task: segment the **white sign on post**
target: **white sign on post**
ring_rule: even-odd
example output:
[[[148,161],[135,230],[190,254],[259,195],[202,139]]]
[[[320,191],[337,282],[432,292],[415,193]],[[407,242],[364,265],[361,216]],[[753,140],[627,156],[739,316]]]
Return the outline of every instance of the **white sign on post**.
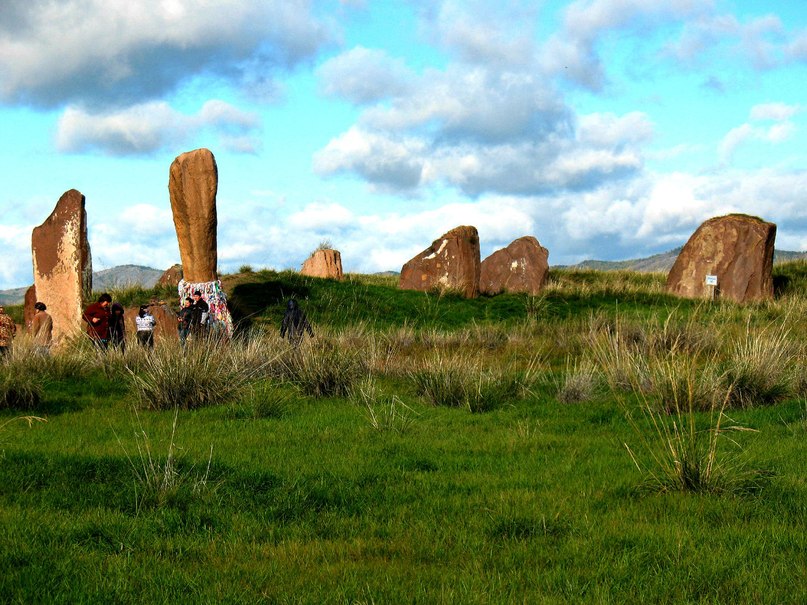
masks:
[[[717,286],[718,284],[718,280],[716,275],[706,275],[706,278],[705,285],[710,286]]]

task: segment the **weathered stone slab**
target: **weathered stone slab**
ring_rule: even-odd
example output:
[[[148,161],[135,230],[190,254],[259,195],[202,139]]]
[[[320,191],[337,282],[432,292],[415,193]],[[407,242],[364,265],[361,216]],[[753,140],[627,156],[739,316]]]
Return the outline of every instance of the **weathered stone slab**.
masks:
[[[668,275],[666,287],[668,292],[687,298],[706,298],[712,295],[712,286],[706,284],[706,275],[717,277],[716,296],[730,299],[739,302],[773,298],[772,270],[776,229],[776,225],[751,216],[740,214],[732,214],[707,220],[692,235],[680,253]]]
[[[181,154],[172,162],[169,173],[169,192],[174,222],[177,234],[183,272],[185,281],[194,283],[215,281],[217,277],[217,222],[216,201],[218,177],[215,158],[209,150],[204,148]]]
[[[31,285],[26,291],[24,298],[23,309],[24,324],[26,329],[30,326],[34,316],[36,313],[34,306],[37,301],[35,285]]]
[[[425,291],[436,290],[457,292],[468,298],[476,298],[479,293],[480,261],[480,247],[477,229],[472,226],[458,226],[433,242],[431,246],[410,260],[402,267],[399,283],[399,288]]]
[[[537,295],[544,287],[548,279],[549,270],[548,261],[549,251],[541,246],[537,239],[531,236],[526,236],[515,240],[505,248],[498,250],[481,262],[480,277],[480,292],[493,295],[503,292],[525,292],[532,295]]]
[[[154,336],[155,342],[165,339],[178,340],[177,312],[165,303],[151,303],[149,309],[150,312],[155,319]],[[137,328],[135,318],[139,311],[139,306],[134,307],[127,307],[124,311],[124,315],[127,334],[136,334]]]
[[[42,224],[34,229],[32,235],[32,251],[36,297],[46,304],[53,321],[53,340],[58,344],[64,337],[81,331],[81,321],[84,297],[89,297],[92,289],[92,267],[89,243],[87,237],[87,222],[84,197],[78,190],[72,189],[63,194],[52,213]]]
[[[333,249],[318,249],[303,263],[300,273],[307,276],[322,278],[330,278],[340,280],[343,278],[343,272],[340,252]]]

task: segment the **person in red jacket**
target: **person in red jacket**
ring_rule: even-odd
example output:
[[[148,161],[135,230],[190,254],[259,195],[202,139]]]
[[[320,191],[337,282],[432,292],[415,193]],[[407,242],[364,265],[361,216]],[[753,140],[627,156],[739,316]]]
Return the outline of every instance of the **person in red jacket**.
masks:
[[[112,300],[111,296],[107,293],[103,293],[99,298],[97,302],[91,304],[84,310],[83,319],[87,324],[87,333],[94,343],[103,349],[106,349],[109,339],[109,327],[110,307]]]

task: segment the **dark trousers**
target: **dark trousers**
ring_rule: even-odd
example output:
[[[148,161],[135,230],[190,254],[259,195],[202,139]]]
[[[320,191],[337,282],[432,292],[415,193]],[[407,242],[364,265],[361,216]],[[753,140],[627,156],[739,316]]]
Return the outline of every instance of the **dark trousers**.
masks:
[[[149,348],[153,348],[154,345],[153,332],[152,330],[141,330],[136,333],[138,341],[140,344]]]

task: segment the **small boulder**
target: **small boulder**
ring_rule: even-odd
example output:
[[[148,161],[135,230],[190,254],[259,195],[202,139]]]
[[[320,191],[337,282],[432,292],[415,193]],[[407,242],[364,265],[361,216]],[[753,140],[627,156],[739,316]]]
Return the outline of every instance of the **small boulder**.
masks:
[[[177,318],[177,312],[167,304],[161,301],[150,303],[149,310],[155,319],[154,336],[155,342],[165,338],[176,340],[178,339]],[[129,307],[124,310],[124,317],[127,334],[136,334],[136,325],[135,318],[139,311],[139,307]]]
[[[433,290],[458,292],[467,298],[476,298],[479,293],[480,261],[480,247],[477,229],[472,226],[459,226],[448,232],[433,242],[431,246],[410,260],[402,267],[399,283],[401,289],[428,291]]]
[[[333,249],[317,249],[303,264],[300,273],[307,276],[322,278],[330,278],[340,280],[343,278],[343,272],[340,252]]]
[[[537,239],[531,236],[526,236],[515,240],[506,247],[495,252],[481,262],[480,277],[480,291],[490,295],[494,295],[504,291],[513,293],[520,292],[536,295],[542,290],[548,279],[548,250],[540,245]]]
[[[759,218],[741,214],[732,214],[707,220],[692,235],[679,254],[667,278],[666,288],[668,292],[687,298],[706,298],[711,296],[713,287],[717,296],[740,302],[773,298],[772,272],[776,226]],[[716,276],[717,286],[706,285],[706,275]]]

